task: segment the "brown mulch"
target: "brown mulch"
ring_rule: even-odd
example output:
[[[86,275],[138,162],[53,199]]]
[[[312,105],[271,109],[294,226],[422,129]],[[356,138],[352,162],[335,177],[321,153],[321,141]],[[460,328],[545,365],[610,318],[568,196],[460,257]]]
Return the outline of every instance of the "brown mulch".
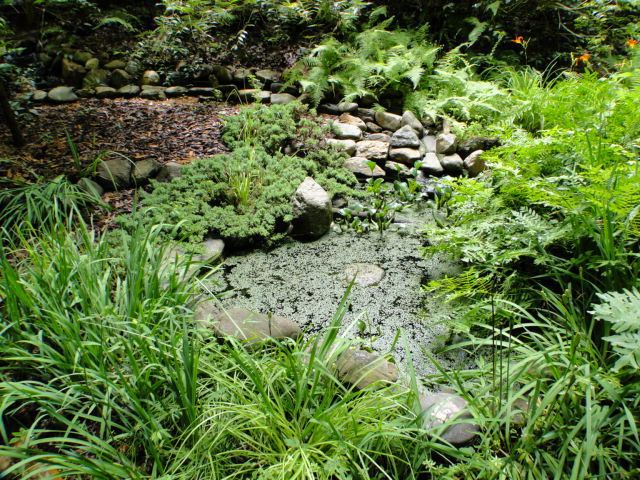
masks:
[[[67,131],[76,149],[82,166],[87,168],[98,156],[123,155],[134,161],[146,158],[154,158],[162,163],[170,161],[187,163],[196,158],[206,157],[226,151],[221,141],[222,119],[236,113],[237,109],[226,104],[208,103],[199,103],[197,98],[188,98],[153,101],[141,99],[126,99],[104,100],[90,99],[63,105],[42,105],[34,108],[35,114],[22,119],[22,127],[29,144],[18,150],[11,145],[10,136],[5,126],[0,126],[0,177],[31,181],[38,177],[51,178],[61,174],[77,174],[78,168],[67,138]]]

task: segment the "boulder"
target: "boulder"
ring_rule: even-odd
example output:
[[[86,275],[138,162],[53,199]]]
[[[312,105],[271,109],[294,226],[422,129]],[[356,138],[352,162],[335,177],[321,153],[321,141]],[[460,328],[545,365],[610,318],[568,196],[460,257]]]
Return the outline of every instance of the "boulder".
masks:
[[[376,133],[368,134],[366,138],[368,140],[377,141],[381,141],[386,143],[390,143],[391,138],[388,134],[378,132],[380,133]]]
[[[418,136],[414,130],[411,126],[406,125],[395,132],[391,137],[390,144],[391,148],[419,148],[421,144]]]
[[[477,176],[486,169],[486,164],[482,157],[484,150],[478,150],[473,152],[464,159],[464,168],[467,170],[469,177],[475,177]]]
[[[141,90],[139,86],[135,85],[127,85],[118,89],[118,93],[124,97],[128,98],[137,96],[140,92]]]
[[[383,131],[382,127],[381,127],[375,123],[371,122],[366,122],[367,131],[374,133],[379,133]]]
[[[217,79],[219,83],[225,84],[229,84],[233,82],[234,78],[232,72],[226,67],[218,65],[215,65],[211,67],[212,69],[212,73]]]
[[[441,154],[448,154],[455,153],[457,148],[457,138],[454,134],[448,133],[440,133],[436,138],[436,153]]]
[[[432,431],[437,430],[438,436],[444,440],[455,446],[460,446],[468,443],[478,434],[479,429],[468,409],[468,403],[461,397],[451,393],[434,393],[436,394],[420,395],[420,402],[423,412],[423,426],[428,431]]]
[[[166,100],[165,88],[163,87],[157,86],[143,85],[142,90],[140,93],[140,97],[145,99],[152,100]]]
[[[414,114],[413,112],[409,111],[405,111],[402,116],[402,125],[411,127],[418,135],[422,135],[424,132],[424,128],[422,124]]]
[[[189,93],[189,89],[185,87],[181,86],[169,86],[165,91],[165,95],[168,97],[178,97],[183,96]]]
[[[249,88],[251,89],[242,89],[237,91],[238,98],[242,102],[254,102],[257,96],[260,94],[261,90],[259,89]],[[270,98],[270,92],[269,95]]]
[[[383,141],[375,140],[365,140],[356,143],[356,156],[366,158],[370,160],[384,160],[387,158],[389,149],[389,144]]]
[[[257,79],[266,84],[270,84],[270,83],[279,81],[281,77],[280,73],[276,71],[268,69],[263,69],[256,71],[255,75]]]
[[[353,113],[357,111],[358,109],[358,104],[354,102],[342,102],[337,105],[337,107],[339,112],[342,113]]]
[[[320,104],[318,108],[318,112],[321,113],[332,115],[340,115],[341,113],[337,105],[333,104]]]
[[[109,62],[104,65],[104,68],[108,70],[116,70],[120,69],[124,70],[127,66],[127,63],[122,60],[116,59]]]
[[[437,176],[444,174],[444,169],[441,164],[437,154],[432,152],[427,152],[427,153],[421,162],[422,166],[421,168],[424,173],[428,175]]]
[[[353,114],[364,121],[365,122],[374,122],[375,120],[375,110],[366,108],[358,108]]]
[[[98,164],[96,175],[98,182],[106,188],[116,188],[114,189],[125,188],[130,186],[131,171],[132,167],[131,163],[128,159],[122,158],[114,158],[116,159],[104,160]]]
[[[338,139],[343,139],[360,140],[362,137],[362,130],[356,126],[349,124],[338,122],[334,122],[332,125],[332,131]]]
[[[81,89],[75,90],[75,94],[80,98],[90,98],[96,95],[96,89],[82,88]]]
[[[357,176],[369,178],[374,177],[385,177],[385,171],[374,163],[373,164],[373,170],[371,169],[370,162],[374,162],[362,157],[350,157],[344,164],[344,168],[351,171]]]
[[[131,174],[132,181],[137,185],[145,183],[159,171],[161,166],[158,161],[152,158],[140,160],[135,162],[132,169]]]
[[[251,70],[246,68],[237,68],[232,73],[233,81],[239,85],[245,87],[249,84],[249,79],[252,75]]]
[[[48,97],[50,101],[57,103],[61,103],[72,102],[78,100],[78,98],[74,91],[73,87],[65,86],[61,86],[51,89],[48,93]]]
[[[396,366],[384,358],[374,353],[362,350],[357,350],[349,349],[340,355],[336,363],[339,378],[344,383],[355,386],[358,389],[362,389],[374,384],[384,385],[396,382],[398,378],[398,370]]]
[[[462,175],[464,168],[464,163],[461,157],[457,154],[448,155],[440,156],[440,162],[445,172],[454,175]]]
[[[361,130],[366,132],[367,128],[366,123],[361,119],[348,113],[344,113],[339,117],[339,121],[342,123],[355,126]]]
[[[199,260],[204,263],[208,263],[221,257],[223,253],[225,248],[225,242],[221,239],[215,239],[211,238],[205,240],[201,245],[202,253],[197,256]]]
[[[284,104],[288,104],[295,101],[296,97],[288,93],[272,93],[270,96],[270,103],[275,105]]]
[[[119,94],[116,89],[111,87],[105,86],[99,86],[95,88],[95,96],[98,98],[115,98],[119,96]]]
[[[143,74],[141,82],[142,85],[157,86],[160,84],[160,76],[156,71],[150,70],[146,70]]]
[[[320,237],[329,231],[332,220],[332,215],[331,202],[328,194],[313,178],[307,177],[300,185],[297,189],[292,200],[293,208],[292,235],[296,237],[311,239],[315,239]]]
[[[375,112],[375,119],[376,123],[386,130],[395,131],[399,129],[402,125],[402,117],[398,115],[386,112]]]
[[[422,158],[421,152],[417,149],[405,148],[397,148],[389,150],[389,157],[391,160],[406,164],[406,165],[413,166],[414,163]]]
[[[389,160],[385,162],[385,170],[391,178],[406,178],[410,176],[410,168],[403,164]]]
[[[31,96],[31,100],[35,102],[42,102],[46,100],[47,98],[47,92],[42,90],[35,90]]]
[[[97,68],[89,71],[82,82],[83,88],[88,89],[93,89],[99,86],[108,86],[110,75],[110,73],[103,69]]]
[[[140,63],[138,61],[134,60],[129,60],[124,68],[125,71],[134,77],[137,78],[139,77],[142,71],[142,67]]]
[[[158,182],[168,182],[180,177],[181,173],[182,165],[175,162],[166,162],[160,169],[156,178]]]
[[[86,73],[86,69],[81,65],[74,62],[66,58],[62,58],[62,77],[66,85],[80,86]]]
[[[99,59],[95,58],[89,58],[84,65],[86,70],[91,70],[96,69],[100,67],[100,63]]]
[[[127,85],[131,83],[131,75],[122,69],[116,69],[112,71],[110,79],[110,83],[113,87],[117,89]]]
[[[366,263],[354,263],[347,265],[343,273],[343,281],[348,285],[353,281],[355,284],[363,287],[374,286],[379,284],[385,276],[385,271],[377,265]]]
[[[354,155],[356,152],[356,141],[352,140],[327,139],[326,141],[327,145],[333,147],[342,152],[344,152],[350,155]]]
[[[74,62],[79,63],[77,64],[85,65],[87,61],[93,58],[93,54],[89,52],[85,51],[78,51],[74,52],[73,57]]]
[[[100,198],[104,192],[104,190],[99,184],[87,177],[82,177],[77,183],[80,189],[86,193],[95,197]]]
[[[299,326],[293,321],[277,315],[267,315],[242,308],[232,308],[228,310],[220,310],[218,301],[210,300],[201,303],[195,308],[194,319],[200,326],[212,329],[217,336],[224,337],[232,337],[251,344],[271,338],[278,339],[283,339],[287,338],[296,339],[300,337],[302,332]]]
[[[431,152],[436,153],[436,137],[432,135],[426,135],[422,137],[421,141],[423,145],[425,148],[426,152]]]

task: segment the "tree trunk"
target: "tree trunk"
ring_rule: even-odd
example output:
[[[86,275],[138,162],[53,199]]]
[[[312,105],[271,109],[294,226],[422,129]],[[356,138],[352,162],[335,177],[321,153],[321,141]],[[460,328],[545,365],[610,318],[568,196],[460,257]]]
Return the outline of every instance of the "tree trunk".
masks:
[[[16,147],[21,147],[25,145],[25,141],[14,113],[9,102],[7,91],[5,87],[4,80],[0,79],[0,108],[6,123],[12,135],[13,141]]]

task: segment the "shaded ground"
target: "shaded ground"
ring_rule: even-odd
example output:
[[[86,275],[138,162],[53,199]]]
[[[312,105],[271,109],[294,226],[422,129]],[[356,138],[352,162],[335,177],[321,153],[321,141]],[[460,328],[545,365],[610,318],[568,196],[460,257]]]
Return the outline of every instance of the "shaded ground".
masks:
[[[141,99],[125,99],[105,100],[89,99],[65,105],[45,105],[34,107],[34,114],[22,120],[23,130],[29,143],[19,151],[11,145],[9,133],[4,125],[0,125],[0,167],[0,176],[16,179],[33,180],[38,176],[50,178],[60,174],[76,174],[83,168],[87,168],[98,156],[124,155],[134,161],[146,158],[154,158],[163,163],[170,161],[186,163],[196,158],[209,156],[225,151],[220,138],[222,119],[235,113],[237,109],[226,104],[208,103],[199,103],[197,98],[182,98],[158,102]],[[67,137],[67,132],[78,153],[74,155]]]

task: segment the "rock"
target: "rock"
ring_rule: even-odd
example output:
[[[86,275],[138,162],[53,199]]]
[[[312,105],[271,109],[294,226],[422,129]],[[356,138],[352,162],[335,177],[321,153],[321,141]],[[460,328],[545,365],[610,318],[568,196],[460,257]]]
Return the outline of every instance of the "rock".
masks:
[[[128,73],[134,77],[138,78],[140,75],[142,70],[142,66],[141,65],[138,61],[134,60],[129,60],[126,65],[124,69]]]
[[[375,110],[366,108],[358,108],[354,113],[354,115],[361,119],[366,123],[375,121]]]
[[[47,98],[47,92],[42,90],[35,90],[32,95],[31,100],[35,102],[42,102],[46,100]]]
[[[181,173],[182,165],[175,162],[168,162],[161,167],[159,172],[156,178],[158,182],[168,182],[176,178],[178,178],[182,175]]]
[[[251,69],[243,68],[237,68],[232,73],[233,81],[238,84],[242,86],[247,86],[249,79],[252,75]]]
[[[109,62],[104,65],[104,68],[108,70],[116,70],[120,69],[123,70],[127,67],[127,63],[122,60],[116,59]]]
[[[91,70],[96,69],[100,67],[100,61],[96,58],[89,58],[84,65],[86,70]]]
[[[461,157],[457,154],[453,154],[449,155],[440,156],[440,162],[445,171],[446,172],[453,175],[462,175],[464,167],[464,163]]]
[[[418,135],[422,135],[424,132],[424,128],[421,122],[416,117],[413,112],[409,111],[405,111],[402,116],[402,125],[411,127]]]
[[[100,198],[104,192],[104,190],[99,184],[87,177],[82,177],[77,183],[81,190],[88,194],[92,195],[98,198]]]
[[[397,130],[401,127],[402,123],[402,118],[401,116],[386,112],[375,112],[375,120],[378,125],[385,129],[393,131]]]
[[[457,138],[454,134],[448,133],[440,133],[436,138],[436,153],[441,154],[446,154],[455,153],[457,146]]]
[[[349,155],[354,155],[356,152],[356,141],[352,140],[326,139],[327,145],[335,148],[340,151],[347,153]]]
[[[392,161],[385,161],[385,170],[390,177],[395,178],[406,178],[410,176],[410,169],[404,164]]]
[[[87,61],[88,61],[93,58],[93,54],[89,52],[85,51],[76,51],[73,55],[73,60],[77,63],[83,65],[85,65]]]
[[[199,260],[204,263],[208,263],[221,257],[224,251],[225,245],[224,241],[221,239],[208,239],[203,242],[202,247],[203,252],[198,255]]]
[[[419,148],[421,144],[418,136],[414,130],[411,126],[406,125],[395,132],[391,137],[390,144],[391,148]]]
[[[183,96],[189,93],[189,89],[185,87],[181,86],[169,86],[165,91],[165,95],[168,97],[178,97]]]
[[[263,104],[267,104],[270,102],[271,96],[271,92],[267,90],[262,90],[258,92],[257,96],[256,101]]]
[[[135,162],[132,169],[131,174],[132,181],[137,185],[144,183],[147,181],[158,172],[161,166],[158,161],[152,158],[140,160]]]
[[[472,153],[478,150],[482,150],[486,151],[496,147],[500,145],[500,140],[496,137],[473,137],[464,141],[459,144],[457,152],[464,158],[468,156]]]
[[[369,164],[371,161],[366,158],[362,157],[352,157],[345,161],[344,167],[352,172],[358,176],[370,178],[371,177],[385,177],[385,171],[374,163],[373,168],[373,172]]]
[[[422,158],[420,151],[416,149],[406,148],[397,148],[389,150],[389,157],[391,160],[406,164],[406,165],[413,166],[414,163]]]
[[[390,143],[391,138],[388,134],[384,133],[373,133],[368,135],[367,136],[367,140],[381,141],[386,143]]]
[[[318,112],[321,113],[332,115],[340,115],[340,111],[337,105],[333,104],[321,104],[318,108]]]
[[[376,354],[362,350],[357,350],[349,349],[339,356],[336,364],[339,379],[347,384],[353,385],[357,388],[362,389],[376,383],[387,384],[396,382],[398,378],[398,370],[396,366],[382,357]]]
[[[238,98],[243,102],[254,102],[257,96],[260,94],[261,90],[252,88],[250,89],[244,89],[238,90],[237,95],[238,93]]]
[[[83,88],[81,89],[75,90],[75,94],[80,98],[90,98],[96,95],[96,89]]]
[[[365,287],[378,285],[381,282],[385,275],[385,271],[377,265],[366,263],[352,263],[347,266],[344,271],[343,280],[348,284],[354,281],[355,284]]]
[[[221,92],[222,95],[230,95],[234,94],[237,95],[238,88],[236,85],[230,84],[228,85],[220,85],[216,88]]]
[[[432,135],[425,135],[421,140],[422,143],[425,148],[426,152],[431,152],[436,153],[436,137]]]
[[[338,122],[334,122],[332,125],[332,131],[338,139],[343,139],[360,140],[362,137],[362,130],[356,126],[344,123]]]
[[[420,395],[420,402],[424,415],[423,425],[426,430],[430,431],[437,429],[444,428],[444,431],[438,433],[439,437],[455,446],[464,445],[473,439],[479,431],[479,429],[468,409],[468,403],[461,397],[451,393],[434,393],[436,394]],[[445,424],[452,423],[447,427],[441,427]]]
[[[255,75],[257,79],[266,84],[270,84],[270,83],[279,81],[281,77],[280,73],[273,70],[267,69],[263,69],[256,71]]]
[[[437,154],[432,152],[427,152],[427,153],[421,162],[422,166],[421,168],[424,173],[428,175],[439,176],[444,173],[444,169],[441,164]]]
[[[389,144],[385,142],[377,140],[365,140],[356,143],[356,156],[366,158],[370,160],[384,160],[387,158],[389,149]]]
[[[226,67],[218,65],[214,65],[212,68],[212,73],[217,79],[219,83],[227,84],[232,83],[234,79],[231,71]]]
[[[86,70],[83,66],[65,58],[62,58],[62,77],[66,85],[81,86]]]
[[[339,117],[339,121],[342,123],[355,126],[359,128],[360,130],[364,131],[368,130],[365,122],[359,118],[349,114],[350,113],[344,113]]]
[[[211,97],[215,96],[216,89],[212,87],[192,87],[187,90],[188,94],[192,96]],[[176,88],[185,88],[183,87],[173,87]]]
[[[292,223],[293,229],[293,236],[312,239],[319,238],[329,230],[332,220],[331,202],[328,194],[313,178],[307,177],[300,185],[297,189],[292,200],[293,206],[293,219]]]
[[[48,93],[48,98],[53,102],[57,103],[61,103],[72,102],[78,100],[78,98],[74,92],[73,87],[65,86],[61,86],[51,89]]]
[[[130,184],[131,171],[132,167],[131,163],[128,159],[120,158],[114,158],[116,159],[104,160],[98,164],[96,175],[99,182],[101,184],[106,188],[114,188],[116,189],[128,187]]]
[[[296,339],[300,337],[302,332],[299,326],[293,321],[277,315],[267,315],[255,312],[242,308],[232,308],[222,312],[218,306],[218,302],[214,300],[199,303],[194,312],[194,319],[199,325],[212,329],[217,336],[224,337],[232,337],[250,343],[254,343],[271,338],[278,339],[283,339],[287,338]]]
[[[160,85],[160,76],[156,71],[150,70],[148,70],[143,73],[141,84],[143,85],[156,86]]]
[[[145,99],[152,100],[166,100],[165,88],[163,87],[157,86],[143,85],[142,91],[140,93],[140,97]]]
[[[371,122],[366,122],[367,131],[374,133],[378,133],[383,131],[382,127],[381,127],[375,123]]]
[[[339,112],[342,113],[352,113],[357,111],[358,109],[358,104],[353,102],[342,102],[337,105],[337,107]]]
[[[469,177],[475,177],[477,176],[486,169],[486,164],[482,157],[484,150],[477,150],[467,156],[464,160],[464,167],[468,172]]]
[[[114,98],[119,96],[119,95],[116,89],[111,87],[105,86],[99,86],[95,88],[95,96],[98,98]]]
[[[296,97],[288,93],[272,93],[270,97],[270,103],[275,105],[284,104],[288,104],[292,102],[296,101]]]
[[[131,77],[129,73],[122,69],[117,69],[112,72],[110,80],[110,84],[117,89],[127,85],[131,83]]]
[[[99,86],[108,86],[109,81],[110,73],[104,69],[96,68],[97,69],[90,70],[84,78],[82,85],[83,85],[83,88],[89,89],[93,89]]]
[[[141,90],[139,86],[135,85],[127,85],[118,89],[118,93],[124,97],[128,98],[137,96],[140,92]]]

